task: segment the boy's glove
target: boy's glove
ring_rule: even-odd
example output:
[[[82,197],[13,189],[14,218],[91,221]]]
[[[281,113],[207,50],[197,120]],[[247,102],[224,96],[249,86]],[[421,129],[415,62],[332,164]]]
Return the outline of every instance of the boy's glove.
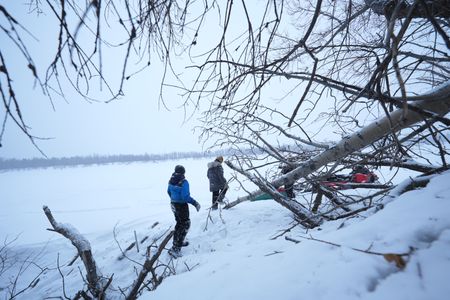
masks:
[[[194,205],[197,211],[198,213],[201,207],[199,203],[197,202],[196,201]]]

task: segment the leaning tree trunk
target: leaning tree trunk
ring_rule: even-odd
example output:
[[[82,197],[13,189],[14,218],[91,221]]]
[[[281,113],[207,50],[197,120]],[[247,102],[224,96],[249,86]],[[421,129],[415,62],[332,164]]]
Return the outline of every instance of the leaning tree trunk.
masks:
[[[230,162],[226,160],[226,164],[232,169],[242,174],[246,177],[251,179],[251,181],[257,185],[260,190],[255,192],[256,194],[267,193],[271,195],[275,201],[294,213],[296,215],[296,219],[306,228],[312,228],[317,227],[320,223],[320,219],[304,207],[299,203],[293,200],[289,199],[285,197],[280,193],[271,185],[257,177],[253,176],[249,173],[235,166]],[[224,208],[226,209],[236,205],[241,202],[253,199],[249,194],[248,198],[242,197],[235,201],[226,205]]]
[[[89,290],[92,294],[94,296],[99,299],[103,299],[105,296],[105,291],[108,286],[103,286],[100,277],[97,272],[96,264],[92,254],[91,247],[89,241],[85,237],[78,233],[78,231],[70,225],[66,224],[58,223],[54,218],[50,210],[47,206],[43,206],[43,209],[48,219],[54,230],[70,240],[77,250],[79,255],[83,262],[87,273],[86,276]]]
[[[450,111],[450,81],[427,94],[423,95],[419,98],[427,100],[420,100],[411,105],[418,109],[399,109],[387,116],[378,120],[359,131],[343,139],[333,147],[305,162],[293,170],[270,183],[275,189],[283,185],[292,184],[299,179],[303,178],[324,166],[332,162],[343,158],[356,151],[364,148],[390,133],[396,132],[400,130],[408,127],[425,119],[424,115],[430,116],[442,116]],[[257,190],[228,204],[225,208],[230,208],[242,202],[254,199],[267,191],[266,187],[265,190]],[[296,211],[294,207],[288,207],[291,211],[301,219],[307,218],[303,210]],[[274,197],[275,201],[286,207],[285,203],[287,200],[283,197]],[[233,164],[229,164],[230,167],[234,168]],[[418,112],[420,109],[423,113]]]

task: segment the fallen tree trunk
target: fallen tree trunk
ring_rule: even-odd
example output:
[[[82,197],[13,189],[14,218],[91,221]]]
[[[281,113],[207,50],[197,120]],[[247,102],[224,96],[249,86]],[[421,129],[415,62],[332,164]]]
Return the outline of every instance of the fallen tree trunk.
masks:
[[[378,120],[370,124],[359,131],[343,139],[334,146],[309,160],[301,164],[296,168],[268,184],[275,190],[280,186],[292,184],[299,179],[307,176],[322,167],[330,163],[343,158],[356,151],[364,148],[375,142],[386,135],[399,131],[425,119],[424,114],[431,116],[442,116],[450,111],[450,81],[428,93],[415,98],[420,98],[426,100],[419,100],[410,105],[418,109],[398,109],[389,115]],[[268,192],[260,189],[229,203],[223,208],[228,209],[240,203],[251,200],[266,192]],[[230,162],[226,161],[227,165],[236,170],[236,168]],[[424,111],[423,115],[417,111]],[[301,217],[304,212],[299,212]],[[253,181],[250,175],[249,179]],[[296,215],[296,211],[292,210]]]
[[[275,188],[269,184],[268,184],[259,178],[253,176],[247,172],[236,167],[232,163],[227,161],[227,165],[231,168],[242,174],[248,178],[252,178],[252,182],[256,184],[260,189],[261,193],[265,192],[272,196],[274,200],[286,208],[294,213],[298,222],[307,228],[312,228],[317,227],[320,223],[320,219],[313,215],[310,211],[294,200],[286,197],[282,194]],[[227,208],[231,207],[229,203],[223,208]]]

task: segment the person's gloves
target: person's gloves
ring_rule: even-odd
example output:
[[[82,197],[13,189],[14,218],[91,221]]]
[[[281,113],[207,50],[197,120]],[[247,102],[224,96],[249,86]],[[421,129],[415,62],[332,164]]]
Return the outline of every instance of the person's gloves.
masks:
[[[199,203],[197,201],[194,203],[195,209],[196,207],[197,212],[199,212],[201,207]]]

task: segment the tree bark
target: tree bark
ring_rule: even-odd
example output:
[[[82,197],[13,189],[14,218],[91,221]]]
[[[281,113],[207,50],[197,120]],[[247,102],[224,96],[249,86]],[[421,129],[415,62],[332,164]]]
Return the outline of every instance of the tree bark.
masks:
[[[47,206],[43,206],[43,209],[48,219],[54,230],[70,240],[77,250],[79,255],[81,258],[85,267],[87,273],[86,276],[88,283],[88,287],[91,293],[96,297],[100,298],[104,297],[104,289],[101,285],[100,277],[98,275],[95,261],[92,254],[91,247],[89,241],[80,234],[79,234],[77,230],[71,226],[67,224],[63,224],[56,222],[50,210]]]
[[[390,133],[396,132],[424,120],[423,115],[410,109],[398,109],[390,115],[378,120],[355,133],[343,139],[333,147],[305,162],[293,170],[275,180],[270,183],[275,189],[283,185],[295,183],[298,179],[303,178],[324,166],[334,161],[341,159],[354,152],[364,148]],[[422,96],[423,100],[411,104],[429,114],[442,116],[450,111],[450,80],[443,85]],[[227,204],[224,208],[230,208],[239,203],[253,199],[265,192],[258,190]],[[428,100],[434,98],[440,100]],[[230,166],[230,162],[225,162]]]
[[[312,228],[317,227],[320,223],[320,219],[315,216],[307,209],[295,200],[286,197],[280,193],[272,186],[266,182],[260,179],[253,176],[247,172],[241,169],[236,167],[230,162],[226,161],[227,165],[234,170],[241,173],[248,178],[253,178],[252,182],[256,184],[261,190],[255,192],[259,194],[264,192],[269,194],[277,202],[289,210],[294,213],[298,222],[307,228]],[[236,201],[226,205],[224,208],[227,209],[237,204],[246,200],[241,201],[241,198]],[[253,199],[251,196],[249,199]]]
[[[388,17],[386,18],[391,18],[395,10],[397,5],[399,5],[399,7],[395,14],[394,18],[405,18],[413,5],[403,0],[365,0],[366,3],[374,13]],[[411,15],[412,18],[428,18],[431,14],[431,16],[436,17],[446,18],[450,17],[450,0],[423,0],[414,10]]]

